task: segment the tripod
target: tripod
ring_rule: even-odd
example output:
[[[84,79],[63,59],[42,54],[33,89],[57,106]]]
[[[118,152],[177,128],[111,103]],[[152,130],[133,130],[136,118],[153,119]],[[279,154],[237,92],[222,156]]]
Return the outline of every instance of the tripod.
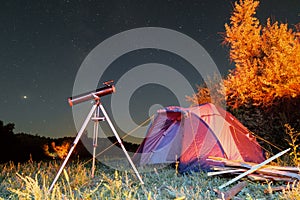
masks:
[[[100,98],[97,96],[95,96],[95,102],[85,120],[74,141],[65,159],[60,168],[49,189],[49,193],[52,190],[59,177],[70,157],[77,144],[88,124],[90,120],[94,121],[93,143],[93,152],[92,173],[92,177],[94,177],[95,165],[96,152],[97,142],[99,123],[99,121],[107,121],[113,133],[121,147],[128,160],[136,175],[141,183],[142,184],[144,184],[143,180],[142,180],[140,175],[131,159],[124,146],[117,132],[112,123],[103,106],[100,101]],[[105,117],[99,117],[100,109]],[[93,113],[94,117],[92,118]]]

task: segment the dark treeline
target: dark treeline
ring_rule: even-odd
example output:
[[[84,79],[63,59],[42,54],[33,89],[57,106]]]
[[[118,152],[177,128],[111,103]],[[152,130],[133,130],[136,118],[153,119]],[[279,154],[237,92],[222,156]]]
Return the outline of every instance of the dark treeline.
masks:
[[[27,162],[28,160],[39,161],[44,160],[55,159],[46,155],[44,147],[47,145],[51,148],[53,143],[58,146],[62,145],[66,143],[73,144],[75,137],[51,138],[37,135],[33,135],[25,133],[14,133],[15,123],[10,123],[4,124],[4,122],[0,120],[0,137],[1,135],[0,144],[0,163],[3,163],[11,161],[16,162]],[[91,158],[91,155],[80,139],[71,157],[72,158],[78,158],[82,159]],[[124,142],[124,146],[132,152],[133,152],[137,149],[138,145]],[[102,145],[103,141],[99,140],[99,145]],[[113,141],[110,137],[109,140],[106,139],[105,141]]]

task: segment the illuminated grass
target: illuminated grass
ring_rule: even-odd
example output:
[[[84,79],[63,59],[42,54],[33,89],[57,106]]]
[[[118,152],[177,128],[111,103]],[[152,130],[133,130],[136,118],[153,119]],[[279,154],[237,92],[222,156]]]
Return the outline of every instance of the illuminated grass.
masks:
[[[0,166],[2,169],[0,180],[0,197],[4,199],[39,199],[43,200],[70,199],[147,199],[157,199],[216,199],[216,195],[213,190],[230,179],[215,177],[207,177],[206,173],[193,173],[185,175],[177,175],[175,169],[170,167],[148,171],[144,170],[141,174],[145,184],[142,186],[132,171],[117,171],[104,166],[98,162],[95,178],[90,178],[90,166],[83,166],[81,162],[71,162],[65,169],[54,188],[50,193],[48,189],[53,180],[61,164],[55,161],[51,162],[29,162],[25,164],[14,165],[13,163],[8,163]],[[238,196],[244,199],[278,199],[282,196],[287,198],[295,195],[299,190],[299,185],[295,186],[295,189],[282,195],[282,193],[268,194],[263,193],[264,189],[268,188],[268,184],[254,183],[250,183],[240,192]]]

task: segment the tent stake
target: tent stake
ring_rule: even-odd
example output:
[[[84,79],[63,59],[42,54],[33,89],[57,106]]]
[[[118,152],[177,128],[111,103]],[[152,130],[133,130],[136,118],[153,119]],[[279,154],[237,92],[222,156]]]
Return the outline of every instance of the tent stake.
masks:
[[[235,178],[220,186],[219,185],[219,189],[221,189],[231,184],[247,175],[252,173],[260,168],[265,165],[277,158],[281,156],[290,150],[290,148],[287,149],[275,155],[261,163],[252,167],[252,168],[236,177]]]

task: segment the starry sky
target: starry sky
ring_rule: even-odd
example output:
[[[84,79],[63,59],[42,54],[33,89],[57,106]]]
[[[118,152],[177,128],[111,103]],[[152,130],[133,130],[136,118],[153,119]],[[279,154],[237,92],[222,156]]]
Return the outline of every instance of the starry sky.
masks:
[[[224,24],[228,22],[233,8],[233,1],[225,0],[197,0],[183,1],[173,0],[158,1],[100,0],[35,0],[25,1],[19,0],[4,0],[1,5],[0,24],[1,28],[0,35],[0,119],[6,123],[13,122],[16,126],[15,133],[21,132],[50,137],[75,136],[76,132],[73,120],[71,107],[67,104],[67,98],[72,95],[73,86],[77,71],[85,58],[93,48],[106,39],[123,31],[141,27],[162,27],[175,30],[185,34],[197,41],[208,51],[222,74],[226,74],[233,67],[228,58],[228,49],[221,45],[222,37],[220,33],[224,32]],[[300,22],[300,0],[262,0],[257,15],[261,23],[265,23],[267,17],[292,25]],[[185,63],[177,58],[167,59],[170,55],[166,52],[145,50],[136,52],[121,58],[114,63],[119,69],[109,73],[107,79],[115,79],[119,77],[122,70],[133,63],[162,62],[169,59],[169,65],[179,65],[184,68]],[[132,103],[129,108],[134,111],[132,116],[138,123],[143,121],[147,116],[150,105],[158,102],[146,101],[145,95],[137,92],[134,97],[143,104]],[[202,82],[190,72],[191,80],[195,87]],[[168,92],[165,92],[167,96],[161,99],[169,99]],[[149,105],[145,111],[142,105]],[[176,104],[176,99],[168,102]],[[156,92],[161,90],[165,88],[157,88]],[[148,85],[141,89],[147,90]],[[140,113],[136,117],[134,113]]]

